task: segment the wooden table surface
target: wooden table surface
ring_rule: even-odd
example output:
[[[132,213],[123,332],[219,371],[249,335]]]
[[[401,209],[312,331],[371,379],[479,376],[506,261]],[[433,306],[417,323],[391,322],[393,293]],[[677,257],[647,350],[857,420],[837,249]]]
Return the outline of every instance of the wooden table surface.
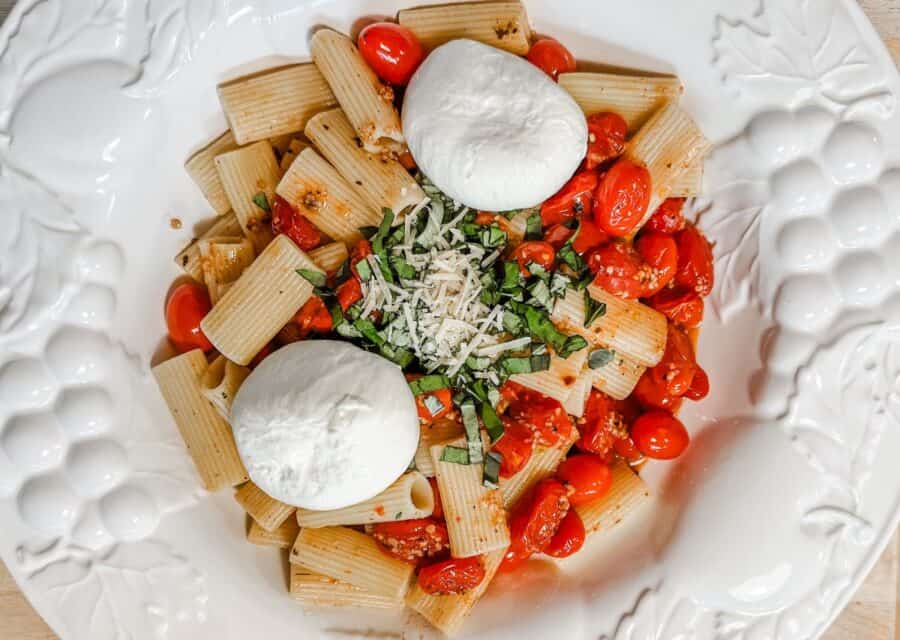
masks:
[[[900,625],[896,624],[900,591],[900,535],[892,542],[866,582],[827,634],[823,640],[900,640]],[[0,640],[56,640],[56,636],[33,610],[21,594],[4,566],[0,563]],[[858,0],[886,42],[896,61],[900,64],[900,0]],[[17,0],[0,0],[0,23],[6,15]]]

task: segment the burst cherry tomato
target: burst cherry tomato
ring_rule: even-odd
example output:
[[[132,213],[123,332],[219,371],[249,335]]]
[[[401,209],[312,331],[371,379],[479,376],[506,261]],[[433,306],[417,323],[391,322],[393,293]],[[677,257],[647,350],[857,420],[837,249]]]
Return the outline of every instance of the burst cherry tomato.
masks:
[[[642,234],[635,244],[635,248],[645,262],[653,271],[652,276],[646,284],[645,289],[642,293],[642,297],[648,297],[654,295],[665,288],[674,279],[678,264],[678,255],[676,242],[671,236],[661,233],[651,232]]]
[[[565,485],[554,479],[546,479],[539,483],[523,508],[523,512],[527,514],[526,523],[520,535],[525,549],[532,553],[542,552],[555,534],[561,522],[569,510],[570,506]]]
[[[363,299],[363,295],[360,283],[356,278],[349,278],[336,288],[336,297],[343,311],[345,312],[356,303]]]
[[[654,411],[642,415],[636,421],[632,429],[631,435],[638,449],[646,456],[653,459],[668,460],[679,457],[686,449],[690,440],[689,435],[683,424],[671,414],[665,411]]]
[[[562,224],[558,224],[551,227],[544,232],[544,241],[548,242],[558,252],[569,240],[575,232],[574,230],[569,228]]]
[[[197,349],[205,351],[210,351],[214,347],[201,330],[201,321],[210,311],[212,307],[208,293],[204,286],[194,283],[186,283],[174,288],[166,304],[165,314],[168,331],[171,341],[177,350],[182,353]]]
[[[697,369],[693,346],[688,336],[682,331],[670,324],[668,327],[666,348],[662,360],[654,367],[650,371],[656,383],[665,390],[668,395],[676,397],[684,396],[690,388]]]
[[[642,457],[642,455],[636,446],[632,438],[630,436],[616,441],[614,445],[615,452],[622,458],[629,462],[638,462]]]
[[[628,126],[626,121],[616,113],[604,112],[589,116],[587,120],[589,135],[588,149],[586,159],[586,169],[593,169],[599,165],[618,157],[624,152]]]
[[[543,241],[527,241],[518,246],[512,256],[518,261],[520,270],[525,277],[530,277],[531,273],[527,266],[532,263],[539,265],[549,272],[553,269],[555,263],[556,253],[553,247],[550,243]]]
[[[332,320],[331,315],[328,309],[319,296],[312,296],[300,310],[295,317],[295,321],[299,328],[299,334],[301,339],[305,338],[311,333],[327,333],[331,331],[332,327]]]
[[[452,391],[449,387],[432,392],[424,393],[415,397],[419,418],[426,423],[430,423],[447,415],[453,409],[452,400]],[[435,413],[431,413],[425,400],[429,397],[435,398],[443,406]],[[408,374],[406,377],[408,381],[412,381],[422,377],[422,374]]]
[[[623,242],[613,242],[591,252],[587,257],[588,267],[596,276],[594,283],[613,295],[626,299],[636,299],[642,297],[653,279],[653,271],[642,259],[633,247]]]
[[[504,415],[503,419],[505,430],[503,435],[493,446],[493,450],[501,454],[502,458],[499,474],[501,478],[510,478],[520,471],[527,463],[533,454],[534,444],[534,433],[527,427]]]
[[[585,528],[581,518],[575,510],[571,509],[562,521],[556,533],[545,548],[544,553],[550,556],[558,558],[568,557],[579,551],[583,546],[586,536]]]
[[[578,234],[575,238],[572,245],[575,252],[582,256],[608,242],[609,236],[585,215],[581,220]]]
[[[643,228],[646,231],[674,234],[685,228],[685,220],[683,214],[683,209],[685,202],[685,198],[669,198],[663,202],[650,218]]]
[[[597,456],[586,454],[579,454],[568,458],[557,468],[556,477],[570,489],[568,498],[571,505],[576,506],[597,500],[607,493],[612,483],[612,476],[609,466]]]
[[[699,401],[707,397],[710,391],[710,385],[708,376],[702,368],[698,367],[694,376],[691,386],[685,395],[686,398],[695,401]]]
[[[480,584],[485,576],[485,570],[480,556],[461,558],[454,558],[423,567],[418,574],[418,583],[422,590],[431,595],[460,595],[472,590]]]
[[[527,56],[528,60],[550,76],[553,80],[557,80],[560,73],[574,72],[576,68],[576,60],[569,50],[555,39],[543,38],[533,44]]]
[[[607,456],[615,441],[627,432],[627,425],[621,412],[617,410],[617,402],[609,396],[598,390],[592,389],[588,398],[583,416],[578,420],[578,427],[581,437],[575,444],[580,450],[603,457]]]
[[[308,251],[318,247],[322,241],[322,235],[315,226],[286,200],[280,196],[276,195],[274,201],[272,211],[272,226],[274,233],[287,235],[301,250]]]
[[[517,509],[511,513],[509,519],[510,541],[510,545],[499,568],[499,572],[509,572],[514,570],[531,557],[534,552],[529,550],[524,534],[528,521],[528,514],[525,508],[517,505]]]
[[[424,48],[411,31],[395,23],[382,22],[369,25],[360,32],[358,40],[359,50],[366,62],[382,80],[397,86],[406,85],[425,57]]]
[[[584,171],[575,175],[560,191],[545,202],[541,208],[542,225],[545,228],[571,220],[585,212],[589,212],[592,206],[594,194],[598,185],[598,174],[594,171]]]
[[[571,435],[573,426],[569,416],[558,401],[536,392],[531,391],[521,394],[518,400],[510,404],[506,414],[507,419],[527,427],[534,435],[535,443],[545,446],[554,446],[562,440],[567,440]]]
[[[432,517],[437,520],[444,520],[444,514],[442,505],[442,501],[436,478],[433,477],[428,479],[432,489],[434,500],[434,505]]]
[[[707,296],[712,290],[714,282],[714,272],[712,248],[708,241],[699,230],[694,227],[690,226],[677,234],[676,239],[678,250],[679,262],[675,282],[679,285],[695,292],[701,296]]]
[[[594,222],[604,231],[613,237],[625,237],[632,234],[644,217],[648,208],[651,194],[651,177],[646,167],[638,165],[626,158],[621,158],[612,167],[599,184],[595,193],[593,207]]]
[[[641,377],[633,392],[633,396],[643,408],[651,410],[663,410],[675,413],[679,410],[682,404],[682,398],[676,396],[670,395],[667,391],[665,386],[657,383],[653,375],[652,370],[648,370]]]
[[[373,527],[372,535],[387,554],[408,563],[417,565],[431,558],[449,553],[449,538],[446,526],[442,523],[432,518],[420,519],[394,522],[376,523]]]
[[[651,298],[648,302],[651,307],[662,313],[675,324],[685,328],[698,328],[702,323],[704,312],[704,301],[695,291],[669,288],[662,291]]]

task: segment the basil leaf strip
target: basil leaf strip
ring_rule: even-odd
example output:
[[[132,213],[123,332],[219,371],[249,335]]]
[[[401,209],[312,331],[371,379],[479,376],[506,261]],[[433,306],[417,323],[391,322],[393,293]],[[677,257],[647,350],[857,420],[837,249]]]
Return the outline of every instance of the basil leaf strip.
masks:
[[[607,349],[597,349],[589,354],[588,361],[588,365],[590,369],[599,369],[611,363],[615,357],[615,351]]]
[[[467,441],[469,462],[472,464],[477,464],[483,462],[483,445],[477,413],[474,402],[470,399],[466,399],[460,406],[463,423],[465,429]]]
[[[317,288],[324,288],[327,284],[326,275],[319,271],[303,269],[297,269],[296,273],[301,276]]]
[[[441,457],[441,461],[461,465],[470,465],[468,450],[458,447],[450,446],[446,446],[443,451]]]
[[[446,376],[436,374],[434,375],[427,375],[409,382],[409,386],[414,395],[417,396],[452,387],[450,381]]]
[[[499,488],[499,474],[502,461],[502,455],[498,452],[493,451],[488,453],[484,462],[483,473],[483,485],[488,488],[493,489]]]

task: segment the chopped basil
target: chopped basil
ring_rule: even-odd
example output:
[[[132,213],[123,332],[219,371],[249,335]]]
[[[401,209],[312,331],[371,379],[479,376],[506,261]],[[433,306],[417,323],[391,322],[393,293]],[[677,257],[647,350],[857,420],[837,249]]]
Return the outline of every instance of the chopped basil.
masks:
[[[549,345],[558,353],[562,351],[566,343],[567,336],[557,329],[546,312],[531,306],[526,306],[524,312],[524,317],[527,324],[528,330],[535,338]]]
[[[489,368],[491,364],[491,359],[488,357],[483,357],[469,356],[466,361],[466,366],[473,371],[483,371]]]
[[[363,334],[352,324],[345,322],[343,322],[335,327],[337,333],[343,337],[350,339],[359,339],[363,337]]]
[[[549,354],[524,356],[517,357],[511,356],[503,358],[500,362],[501,369],[508,375],[527,374],[548,370],[550,366],[550,358]]]
[[[444,210],[444,204],[439,200],[433,199],[427,209],[428,213],[425,226],[416,236],[415,243],[425,249],[429,249],[437,242],[441,235],[441,228],[443,220]]]
[[[384,342],[379,348],[379,351],[382,356],[393,362],[403,369],[412,364],[415,358],[415,354],[407,349],[400,348],[396,348]],[[370,338],[367,334],[365,337]]]
[[[498,452],[492,451],[488,453],[484,462],[483,473],[483,485],[488,488],[495,489],[499,488],[499,474],[502,461],[502,455]]]
[[[549,311],[552,310],[552,305],[553,299],[548,285],[543,280],[538,280],[528,287],[528,291],[531,296],[529,303],[533,305],[543,307]]]
[[[441,457],[441,461],[461,465],[469,465],[470,463],[468,450],[458,447],[450,446],[446,446],[443,451]]]
[[[412,280],[416,278],[417,274],[416,270],[406,262],[406,260],[401,256],[395,255],[390,258],[390,264],[399,277],[403,279]]]
[[[492,443],[497,441],[504,434],[504,425],[492,406],[487,402],[481,403],[481,418],[488,433]]]
[[[557,272],[551,276],[549,287],[551,295],[555,298],[560,298],[565,296],[566,291],[572,283],[572,279],[567,276]]]
[[[530,273],[545,282],[549,281],[549,272],[541,265],[533,261],[528,263],[527,268]]]
[[[501,285],[501,291],[508,292],[521,287],[524,281],[518,264],[515,260],[510,262],[505,262],[503,266],[504,270],[504,276]]]
[[[354,321],[354,327],[368,340],[380,348],[385,345],[385,341],[372,321],[362,318],[360,318]]]
[[[586,289],[584,293],[585,311],[585,317],[584,328],[590,328],[594,322],[605,315],[607,311],[607,305],[592,298]]]
[[[391,233],[391,228],[394,218],[394,214],[392,210],[384,207],[382,220],[377,232],[371,239],[373,253],[376,257],[379,268],[385,280],[390,283],[394,283],[394,277],[389,265],[387,250],[385,246],[385,241]]]
[[[478,236],[480,244],[487,248],[495,248],[504,245],[507,241],[508,236],[506,232],[501,229],[498,225],[493,224],[487,227],[482,227],[479,231]]]
[[[252,200],[255,205],[261,210],[267,213],[271,213],[271,207],[269,203],[268,198],[265,192],[260,192],[253,196]]]
[[[575,335],[567,338],[562,349],[557,352],[557,355],[562,358],[566,359],[575,352],[582,350],[588,347],[589,345],[586,339],[579,335]]]
[[[433,374],[435,375],[427,375],[409,382],[409,386],[414,395],[418,396],[427,393],[431,393],[440,390],[452,387],[450,381],[445,375]]]
[[[368,282],[372,277],[372,272],[371,267],[367,260],[364,259],[359,261],[356,265],[356,270],[359,275],[360,279],[364,282]]]
[[[460,407],[467,440],[469,463],[476,464],[483,462],[483,446],[477,412],[473,401],[469,399],[463,402]]]
[[[425,396],[423,402],[426,408],[429,412],[431,416],[435,416],[439,414],[447,408],[441,400],[434,395],[429,394]]]
[[[326,286],[327,282],[325,274],[319,271],[303,269],[297,269],[296,273],[301,276],[317,288],[321,288]]]
[[[575,252],[571,244],[572,243],[566,243],[557,253],[558,259],[574,271],[579,272],[583,269],[584,265],[582,258]]]
[[[608,349],[598,349],[590,352],[588,359],[588,366],[592,369],[600,369],[611,363],[615,357],[615,351]]]
[[[542,240],[542,221],[540,211],[536,211],[527,217],[525,240]]]
[[[520,336],[523,334],[526,327],[525,323],[521,317],[509,311],[505,311],[503,317],[503,326],[506,331],[514,336]]]

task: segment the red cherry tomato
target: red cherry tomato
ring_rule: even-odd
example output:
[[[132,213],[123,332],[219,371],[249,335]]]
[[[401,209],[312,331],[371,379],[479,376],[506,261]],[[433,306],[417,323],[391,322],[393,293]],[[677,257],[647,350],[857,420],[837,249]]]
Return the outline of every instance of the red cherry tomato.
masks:
[[[640,236],[635,244],[635,248],[645,262],[653,271],[652,276],[645,285],[642,297],[649,297],[664,289],[674,278],[678,265],[678,256],[676,242],[670,235],[652,232]]]
[[[710,391],[710,385],[708,376],[702,368],[698,367],[695,374],[691,385],[684,397],[694,401],[699,401],[707,397]]]
[[[612,475],[609,467],[603,460],[596,456],[587,454],[580,454],[569,457],[557,468],[556,477],[570,489],[568,497],[571,506],[577,506],[597,500],[607,493],[612,483]]]
[[[535,443],[544,446],[554,446],[562,440],[567,440],[571,435],[573,426],[569,416],[558,401],[536,392],[531,391],[521,394],[518,400],[510,404],[505,417],[510,421],[527,427],[534,435]]]
[[[360,283],[356,278],[350,278],[336,288],[336,297],[343,311],[345,312],[356,303],[363,299],[363,295]]]
[[[477,225],[488,226],[495,224],[502,230],[506,232],[510,232],[510,226],[508,221],[504,216],[488,212],[479,211],[474,221]]]
[[[280,196],[276,195],[274,201],[272,211],[272,228],[276,235],[283,234],[288,236],[301,250],[306,251],[314,249],[322,243],[322,235],[316,227],[286,200]]]
[[[651,370],[647,370],[639,380],[633,392],[634,399],[644,408],[650,410],[663,410],[675,413],[679,410],[682,404],[682,398],[675,396],[669,394],[665,386],[657,383]]]
[[[527,516],[526,523],[521,535],[524,542],[524,548],[533,553],[540,552],[544,550],[556,532],[561,522],[570,509],[570,505],[565,486],[553,478],[541,481],[535,488],[529,500],[523,509]]]
[[[472,590],[482,582],[485,576],[485,570],[480,556],[457,559],[453,558],[431,565],[423,567],[418,574],[418,583],[421,589],[430,595],[460,595]]]
[[[594,193],[598,185],[598,174],[594,171],[582,171],[574,176],[560,191],[545,202],[541,208],[542,225],[545,228],[571,220],[585,212],[589,212],[592,206]]]
[[[425,57],[425,53],[421,44],[409,29],[394,23],[382,22],[369,25],[360,32],[358,40],[359,50],[366,62],[382,80],[397,86],[406,85]]]
[[[595,249],[607,243],[609,239],[608,235],[586,216],[581,219],[577,236],[575,238],[572,245],[575,252],[582,256]]]
[[[504,415],[503,419],[505,430],[503,435],[493,446],[493,450],[501,454],[502,458],[499,474],[501,478],[510,478],[520,471],[527,463],[533,454],[534,444],[534,434],[528,427]]]
[[[714,269],[712,249],[710,244],[700,231],[694,227],[690,226],[677,234],[676,239],[678,250],[679,262],[675,282],[679,285],[695,292],[701,296],[709,296],[714,284]]]
[[[452,396],[452,389],[448,388],[444,388],[439,390],[418,395],[415,399],[418,413],[420,420],[426,423],[431,423],[447,415],[453,409]],[[429,409],[425,401],[430,396],[436,398],[441,404],[443,408],[433,415]],[[423,377],[422,374],[407,374],[407,380],[412,381]]]
[[[551,227],[544,232],[544,241],[548,242],[557,252],[566,244],[575,232],[575,231],[562,224],[558,224]]]
[[[589,395],[583,416],[578,420],[578,429],[581,436],[576,445],[579,449],[588,453],[593,453],[605,458],[616,440],[626,433],[628,426],[622,413],[618,411],[617,402],[609,396],[598,390],[592,389]]]
[[[667,334],[666,348],[661,362],[650,370],[655,382],[670,395],[676,397],[684,396],[691,387],[697,368],[692,342],[684,332],[669,324]]]
[[[596,276],[594,283],[613,295],[626,299],[636,299],[642,297],[653,277],[653,271],[642,259],[634,248],[623,242],[612,242],[591,252],[587,258],[588,267]]]
[[[531,273],[528,269],[528,265],[532,263],[539,265],[549,272],[553,269],[556,257],[556,251],[550,243],[543,241],[527,241],[518,246],[513,254],[513,258],[518,261],[520,270],[525,277],[530,277]]]
[[[587,120],[589,135],[588,149],[586,159],[586,169],[593,169],[599,165],[622,155],[624,151],[628,128],[627,122],[619,114],[608,112],[592,114]]]
[[[432,518],[392,522],[378,523],[373,526],[372,536],[380,544],[383,551],[389,555],[408,563],[417,565],[431,558],[449,553],[449,538],[446,526],[442,523]]]
[[[674,234],[685,228],[685,220],[683,214],[683,208],[685,204],[685,198],[669,198],[662,203],[644,226],[643,230],[647,231],[670,234]]]
[[[201,330],[201,321],[210,311],[212,307],[208,293],[204,286],[194,283],[185,283],[175,288],[167,300],[165,311],[166,321],[170,340],[179,352],[183,353],[196,349],[208,351],[214,347]]]
[[[616,441],[614,445],[614,452],[622,458],[629,462],[638,462],[642,457],[642,455],[636,446],[632,438],[630,436]]]
[[[576,60],[569,50],[555,39],[543,38],[533,44],[527,56],[528,60],[547,74],[555,81],[561,73],[575,72],[576,68]]]
[[[626,158],[621,158],[611,168],[598,186],[594,197],[593,212],[594,222],[604,231],[613,237],[626,237],[634,232],[646,213],[649,205],[651,192],[651,177],[646,167],[638,165]]]
[[[544,553],[550,556],[558,558],[568,557],[579,551],[583,546],[586,536],[586,532],[582,519],[575,510],[571,509],[562,521],[556,533],[545,548]]]
[[[669,460],[679,457],[686,449],[690,440],[689,434],[682,423],[671,414],[665,411],[654,411],[642,415],[635,422],[631,434],[636,446],[641,453],[650,458],[664,460]]]
[[[434,505],[432,517],[437,520],[444,520],[444,515],[441,496],[438,487],[436,478],[433,477],[428,479],[431,486],[434,498]]]
[[[698,328],[702,323],[704,312],[704,301],[697,293],[688,290],[668,288],[662,291],[651,298],[647,303],[653,308],[667,316],[670,321],[684,328]]]
[[[296,315],[295,321],[299,328],[300,339],[304,339],[311,333],[329,333],[332,329],[332,320],[330,312],[321,299],[317,296],[312,296],[304,305]]]
[[[510,541],[510,545],[499,568],[499,572],[509,572],[514,570],[532,556],[534,552],[529,549],[524,534],[528,521],[528,514],[526,509],[517,504],[517,509],[511,513],[509,519]]]

